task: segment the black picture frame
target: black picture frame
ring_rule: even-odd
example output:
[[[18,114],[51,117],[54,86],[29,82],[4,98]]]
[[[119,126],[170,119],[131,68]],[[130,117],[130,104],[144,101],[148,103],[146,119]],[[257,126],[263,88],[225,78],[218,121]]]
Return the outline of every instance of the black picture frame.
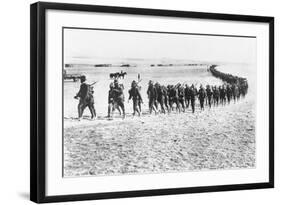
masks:
[[[39,2],[31,5],[30,10],[30,200],[39,203],[85,200],[90,200],[118,198],[178,194],[182,194],[204,192],[211,192],[252,189],[270,188],[274,188],[274,17],[256,16],[210,13],[179,11],[136,8],[116,7],[91,5],[73,4],[55,3]],[[45,27],[46,11],[47,9],[74,11],[78,11],[121,14],[167,17],[225,20],[234,21],[240,21],[268,23],[269,27],[269,103],[269,182],[229,185],[211,186],[180,188],[150,190],[144,190],[120,192],[96,193],[67,195],[51,196],[46,196],[45,188],[46,182],[45,175],[46,177],[46,153],[46,130],[45,126],[46,106],[46,95],[45,91],[46,87],[45,75],[46,71],[45,64],[45,39],[46,31]]]

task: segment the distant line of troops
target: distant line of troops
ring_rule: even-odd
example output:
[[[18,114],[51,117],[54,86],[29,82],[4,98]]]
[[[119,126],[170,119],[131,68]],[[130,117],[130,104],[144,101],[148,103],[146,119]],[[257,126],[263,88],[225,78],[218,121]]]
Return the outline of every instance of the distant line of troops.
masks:
[[[201,110],[204,110],[204,106],[206,103],[211,109],[212,105],[217,106],[220,104],[224,105],[231,102],[231,100],[236,101],[247,94],[248,86],[247,80],[230,74],[223,73],[215,69],[216,65],[212,65],[209,69],[213,76],[221,79],[225,83],[220,86],[212,86],[208,85],[204,88],[201,84],[198,90],[195,85],[188,86],[187,84],[166,85],[168,86],[161,85],[157,82],[149,81],[147,90],[149,111],[150,115],[154,110],[155,114],[159,112],[164,113],[168,112],[169,113],[173,110],[175,105],[175,110],[179,112],[184,111],[191,106],[193,114],[195,111],[195,104],[196,98],[198,98]],[[116,78],[113,83],[110,83],[110,88],[108,94],[108,117],[111,118],[115,109],[119,110],[120,115],[123,114],[123,119],[125,116],[125,108],[124,103],[125,99],[124,94],[124,88],[122,84],[119,84]],[[142,110],[141,105],[143,101],[140,91],[140,87],[136,81],[133,81],[130,88],[128,101],[133,100],[133,116],[137,113],[140,116]],[[84,99],[79,93],[84,93],[80,90],[88,86],[82,86],[84,82],[81,81],[81,85],[78,94],[74,98],[81,97],[78,106],[78,110],[79,120],[82,116],[84,109],[88,106],[92,114],[92,118],[96,116],[94,105],[93,95],[91,94],[87,98],[87,94],[85,94]],[[92,89],[90,93],[94,93]],[[90,90],[89,85],[87,90]]]

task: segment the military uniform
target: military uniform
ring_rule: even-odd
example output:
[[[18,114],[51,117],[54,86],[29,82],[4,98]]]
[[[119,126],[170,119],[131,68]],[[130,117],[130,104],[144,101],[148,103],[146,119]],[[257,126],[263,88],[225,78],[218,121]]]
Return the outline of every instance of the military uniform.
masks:
[[[124,90],[123,86],[119,84],[117,80],[114,81],[114,86],[112,90],[112,94],[114,103],[116,103],[116,106],[121,108],[121,109],[123,113],[123,118],[125,117],[125,113],[124,98],[123,90]]]
[[[174,86],[170,86],[169,89],[169,103],[170,109],[173,109],[173,104],[176,103],[176,110],[179,110],[179,104],[178,89]]]
[[[91,118],[94,118],[96,115],[95,107],[94,106],[94,102],[93,91],[90,85],[89,85],[85,82],[86,78],[84,77],[81,78],[81,83],[80,88],[75,98],[79,98],[78,111],[78,118],[80,119],[82,116],[85,108],[88,107],[91,113]]]
[[[207,86],[206,91],[207,99],[210,109],[211,107],[212,94],[213,95],[211,88],[209,87],[211,86]]]
[[[217,105],[218,107],[219,99],[219,94],[220,96],[219,91],[216,87],[214,87],[213,92],[214,105]]]
[[[187,109],[189,107],[190,101],[190,89],[187,85],[184,90],[185,94],[185,102]]]
[[[205,91],[203,87],[200,87],[198,94],[200,96],[198,96],[200,104],[201,111],[202,110],[204,110],[204,106],[205,96],[206,96]]]
[[[114,110],[117,109],[118,109],[118,110],[121,116],[121,110],[120,112],[119,105],[118,107],[114,100],[115,98],[114,94],[115,94],[113,90],[114,86],[112,82],[110,85],[110,90],[108,92],[108,117],[111,117],[111,112],[112,114]]]
[[[181,106],[184,112],[185,112],[185,106],[184,102],[185,100],[185,96],[184,87],[180,86],[178,88],[178,95],[179,103]]]
[[[195,102],[196,98],[195,100],[197,93],[196,87],[195,89],[193,86],[190,90],[190,96],[192,111],[194,114],[195,110]]]
[[[228,84],[226,88],[226,93],[228,104],[229,104],[231,100],[232,92],[231,88]]]
[[[222,105],[225,105],[226,99],[226,91],[224,87],[225,86],[220,86],[219,89],[220,96],[220,100]]]
[[[140,110],[139,106],[142,101],[142,98],[138,88],[135,82],[136,81],[133,81],[132,86],[132,87],[129,91],[129,100],[132,99],[133,101],[133,115],[135,115],[135,111],[136,113],[137,111],[140,116]]]
[[[150,114],[154,108],[155,112],[156,112],[156,108],[155,107],[157,96],[157,92],[155,87],[152,82],[150,82],[148,88],[147,93],[149,101],[149,108]]]
[[[162,85],[162,90],[164,97],[164,104],[168,111],[169,114],[170,111],[169,102],[168,91],[167,87],[163,86]]]
[[[158,110],[158,104],[160,104],[161,110],[164,114],[165,112],[164,105],[165,95],[164,97],[164,92],[162,88],[159,83],[157,83],[155,84],[156,92],[157,93],[156,96],[157,96],[156,103],[157,106],[156,107]]]

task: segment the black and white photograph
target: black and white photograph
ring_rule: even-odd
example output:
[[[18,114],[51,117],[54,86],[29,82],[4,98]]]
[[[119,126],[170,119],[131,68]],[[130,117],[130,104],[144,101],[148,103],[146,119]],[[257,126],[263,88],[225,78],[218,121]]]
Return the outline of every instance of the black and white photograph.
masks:
[[[257,40],[255,36],[223,35],[210,34],[123,30],[94,28],[63,27],[62,32],[62,84],[63,154],[63,177],[88,177],[142,174],[160,174],[182,172],[194,172],[227,170],[252,169],[256,168],[256,111],[257,79]]]
[[[59,3],[38,2],[31,5],[30,10],[30,135],[30,200],[39,203],[169,195],[274,188],[274,17],[245,14],[210,13],[206,12],[169,9]]]

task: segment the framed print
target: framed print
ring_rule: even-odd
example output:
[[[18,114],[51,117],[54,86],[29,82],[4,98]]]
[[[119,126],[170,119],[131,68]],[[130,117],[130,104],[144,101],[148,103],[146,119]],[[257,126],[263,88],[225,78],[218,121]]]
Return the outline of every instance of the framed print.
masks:
[[[133,8],[39,2],[31,5],[31,128],[31,169],[30,184],[31,200],[38,203],[176,194],[267,188],[274,188],[274,17],[269,17]]]

